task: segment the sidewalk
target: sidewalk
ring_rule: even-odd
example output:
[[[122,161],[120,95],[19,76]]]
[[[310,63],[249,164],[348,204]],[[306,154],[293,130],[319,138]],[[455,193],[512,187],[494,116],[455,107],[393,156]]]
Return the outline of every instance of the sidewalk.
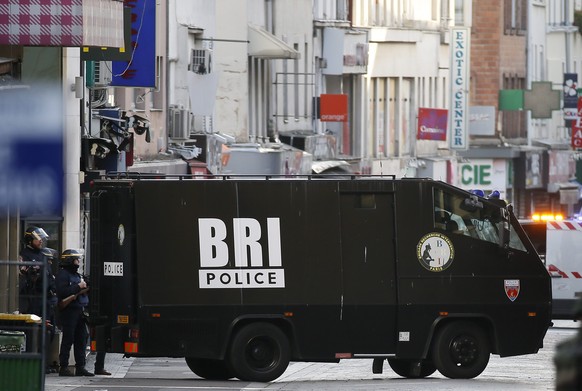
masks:
[[[123,358],[123,354],[111,353],[107,353],[105,359],[105,369],[113,374],[110,376],[97,376],[89,378],[85,377],[59,377],[58,374],[47,374],[45,380],[45,391],[69,391],[87,384],[88,379],[117,378],[124,378],[132,364],[135,358]],[[86,369],[91,372],[94,372],[94,366],[96,354],[91,352],[87,357],[86,365]]]

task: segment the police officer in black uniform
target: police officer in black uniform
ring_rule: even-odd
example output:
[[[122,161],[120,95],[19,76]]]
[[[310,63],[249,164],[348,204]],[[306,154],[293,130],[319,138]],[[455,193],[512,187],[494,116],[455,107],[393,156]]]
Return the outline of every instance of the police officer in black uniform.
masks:
[[[24,235],[25,246],[20,253],[20,260],[26,262],[38,262],[40,266],[32,265],[24,265],[20,267],[19,286],[19,312],[25,314],[34,314],[42,317],[43,293],[42,289],[43,285],[43,273],[45,276],[49,272],[47,267],[48,261],[43,251],[44,245],[49,236],[43,229],[35,226],[31,226],[26,229]]]
[[[56,287],[56,281],[52,266],[55,261],[58,261],[59,255],[57,251],[51,248],[44,248],[42,251],[48,261],[47,272],[46,274],[47,278],[47,296],[46,319],[47,337],[45,349],[47,356],[46,364],[47,363],[46,373],[55,373],[56,369],[50,364],[48,359],[50,351],[50,347],[54,339],[56,331],[56,325],[55,316],[58,299],[57,300]]]
[[[78,250],[68,249],[61,254],[60,267],[56,277],[56,284],[60,313],[59,319],[62,330],[62,339],[59,357],[60,365],[59,376],[94,376],[94,374],[85,369],[85,353],[88,334],[84,312],[89,300],[87,294],[88,287],[82,276],[78,272],[79,266],[82,255]],[[75,373],[69,370],[68,365],[71,346],[74,346],[75,369]]]
[[[55,325],[55,313],[58,300],[56,290],[56,279],[53,273],[53,265],[55,261],[58,261],[59,256],[57,251],[51,248],[45,248],[41,251],[46,257],[48,263],[47,270],[47,279],[47,319],[51,324]]]

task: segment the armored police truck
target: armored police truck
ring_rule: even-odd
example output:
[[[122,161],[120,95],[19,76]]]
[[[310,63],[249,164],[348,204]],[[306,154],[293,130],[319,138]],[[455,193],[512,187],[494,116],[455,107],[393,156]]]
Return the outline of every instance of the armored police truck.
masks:
[[[238,378],[249,381],[272,381],[283,374],[290,361],[335,362],[344,359],[371,359],[374,373],[381,373],[385,359],[396,374],[411,378],[427,377],[437,370],[448,378],[475,378],[486,368],[491,353],[502,357],[538,353],[551,320],[551,277],[510,209],[503,201],[482,198],[439,181],[351,176],[316,178],[129,178],[95,180],[91,200],[90,247],[92,348],[137,357],[184,357],[189,368],[200,377],[210,379]]]

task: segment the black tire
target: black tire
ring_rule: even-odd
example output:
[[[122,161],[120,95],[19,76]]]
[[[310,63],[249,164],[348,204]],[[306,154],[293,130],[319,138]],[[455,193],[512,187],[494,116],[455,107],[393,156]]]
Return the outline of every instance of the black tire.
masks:
[[[246,325],[235,334],[230,347],[228,359],[228,364],[235,376],[240,379],[247,381],[268,382],[274,380],[282,375],[288,366],[290,358],[290,350],[288,338],[279,328],[269,323],[261,322]]]
[[[400,376],[407,378],[423,378],[432,375],[436,370],[435,365],[429,360],[412,360],[406,359],[388,358],[388,362],[391,368],[394,372]]]
[[[221,360],[204,359],[192,358],[185,358],[186,362],[191,371],[198,376],[205,379],[212,380],[227,380],[235,377],[227,367],[225,362]]]
[[[467,379],[476,377],[483,372],[488,363],[490,355],[490,349],[485,332],[473,322],[463,321],[454,321],[443,326],[437,334],[433,345],[432,358],[435,365],[441,374],[449,378],[456,379]]]

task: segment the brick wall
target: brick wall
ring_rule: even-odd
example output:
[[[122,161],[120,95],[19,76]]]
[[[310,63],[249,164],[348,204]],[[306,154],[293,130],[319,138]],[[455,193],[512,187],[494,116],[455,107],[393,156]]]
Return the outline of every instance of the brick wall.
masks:
[[[524,78],[526,73],[525,52],[526,40],[525,36],[504,35],[504,0],[490,0],[486,1],[473,1],[473,24],[471,38],[471,105],[484,105],[498,107],[498,91],[503,88],[503,76],[505,72]]]

